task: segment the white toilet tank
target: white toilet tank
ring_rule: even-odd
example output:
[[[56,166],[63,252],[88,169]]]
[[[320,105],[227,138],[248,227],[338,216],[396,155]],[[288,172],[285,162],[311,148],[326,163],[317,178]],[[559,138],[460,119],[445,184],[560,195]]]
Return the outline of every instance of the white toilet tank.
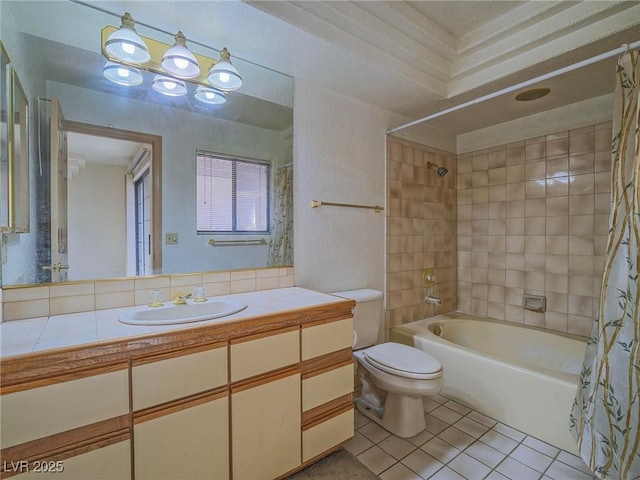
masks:
[[[344,298],[351,299],[356,301],[356,305],[354,309],[354,344],[353,349],[356,350],[373,345],[377,342],[379,330],[382,318],[382,302],[383,296],[382,292],[372,289],[360,289],[358,290],[335,292],[331,294]]]

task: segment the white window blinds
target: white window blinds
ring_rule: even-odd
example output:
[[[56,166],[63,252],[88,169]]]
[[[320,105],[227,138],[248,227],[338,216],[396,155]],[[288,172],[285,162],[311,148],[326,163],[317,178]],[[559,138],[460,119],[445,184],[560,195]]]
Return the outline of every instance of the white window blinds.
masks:
[[[197,206],[197,233],[224,232],[269,232],[269,187],[270,165],[264,162],[217,156],[207,152],[197,151],[197,182],[196,186]]]

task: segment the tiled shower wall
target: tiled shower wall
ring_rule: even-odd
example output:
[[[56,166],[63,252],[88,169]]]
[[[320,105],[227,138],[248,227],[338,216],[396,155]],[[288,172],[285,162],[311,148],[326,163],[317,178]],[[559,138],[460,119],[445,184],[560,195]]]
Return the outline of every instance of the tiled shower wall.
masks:
[[[456,167],[455,155],[393,137],[387,137],[387,233],[386,264],[386,307],[385,326],[388,334],[388,328],[456,309],[456,193],[455,189]],[[425,299],[426,290],[422,283],[422,273],[425,268],[435,268],[436,286],[431,293],[441,298],[441,305],[426,305]],[[429,161],[449,169],[449,173],[441,178],[436,175],[436,170],[426,168]]]
[[[457,278],[458,310],[569,333],[588,335],[598,308],[610,210],[611,122],[574,130],[566,131],[460,155],[457,170]],[[524,293],[546,296],[547,306],[546,314],[522,309]]]

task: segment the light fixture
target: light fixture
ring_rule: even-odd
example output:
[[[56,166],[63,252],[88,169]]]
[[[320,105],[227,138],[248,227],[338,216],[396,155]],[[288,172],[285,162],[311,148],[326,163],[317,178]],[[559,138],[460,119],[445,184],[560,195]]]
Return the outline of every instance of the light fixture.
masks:
[[[226,103],[226,96],[224,92],[210,87],[198,86],[194,95],[197,100],[203,103],[214,105],[220,105]]]
[[[530,101],[538,99],[543,97],[550,93],[550,88],[535,88],[521,92],[514,97],[518,101]]]
[[[179,78],[190,79],[198,77],[200,73],[200,69],[197,61],[195,57],[186,46],[186,39],[182,32],[179,30],[175,37],[175,42],[173,46],[166,51],[162,59],[161,66],[166,72]]]
[[[104,48],[108,55],[118,60],[129,62],[135,64],[140,64],[148,62],[151,57],[149,50],[145,42],[135,31],[135,22],[127,11],[121,18],[121,26],[114,32],[109,37],[104,44]]]
[[[226,91],[234,91],[240,88],[243,82],[236,68],[231,64],[229,51],[225,47],[220,53],[220,59],[210,70],[208,76],[208,80],[212,86],[219,88]]]
[[[239,89],[244,84],[238,71],[231,63],[230,54],[226,47],[220,50],[219,60],[189,51],[184,34],[179,30],[175,36],[173,45],[151,38],[137,35],[134,28],[135,22],[128,12],[121,17],[122,23],[120,27],[106,26],[101,30],[101,40],[102,52],[108,62],[103,68],[103,76],[110,81],[124,87],[134,87],[143,83],[143,71],[155,74],[151,86],[156,92],[173,97],[186,95],[190,91],[199,102],[211,105],[220,105],[226,103],[226,97],[228,93]],[[166,35],[164,31],[145,25],[147,29],[156,31]],[[211,66],[209,71],[199,69],[203,65]]]
[[[103,76],[112,82],[124,86],[135,86],[140,85],[143,81],[142,73],[139,69],[113,62],[108,61],[103,68]]]
[[[158,74],[154,78],[152,84],[152,88],[157,92],[167,96],[174,96],[172,97],[182,96],[187,93],[187,89],[186,85],[184,81]]]

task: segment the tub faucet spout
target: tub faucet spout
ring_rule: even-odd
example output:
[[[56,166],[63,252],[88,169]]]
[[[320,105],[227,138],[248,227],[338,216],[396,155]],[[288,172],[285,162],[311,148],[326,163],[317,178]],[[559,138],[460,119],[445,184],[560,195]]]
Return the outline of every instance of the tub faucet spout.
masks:
[[[426,295],[425,298],[425,302],[428,304],[437,305],[441,305],[442,302],[440,297],[436,297],[431,295]]]

